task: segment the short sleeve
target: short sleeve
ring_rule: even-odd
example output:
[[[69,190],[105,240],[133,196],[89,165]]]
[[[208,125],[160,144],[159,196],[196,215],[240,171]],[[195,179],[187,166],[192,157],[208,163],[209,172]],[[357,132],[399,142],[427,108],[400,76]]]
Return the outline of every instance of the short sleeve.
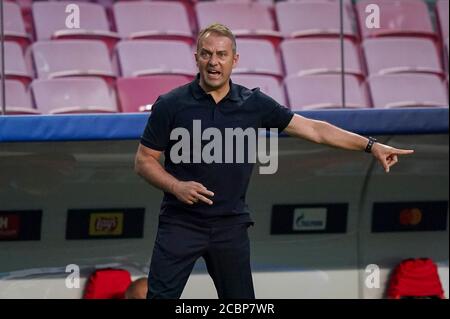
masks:
[[[159,97],[152,107],[152,111],[149,118],[143,134],[141,137],[140,143],[147,147],[160,151],[164,151],[168,145],[170,138],[171,125],[172,121],[172,116],[169,108],[161,97]]]
[[[286,107],[281,105],[270,97],[259,91],[260,97],[261,110],[262,120],[262,127],[269,129],[272,128],[277,128],[279,132],[282,132],[288,125],[295,113]]]

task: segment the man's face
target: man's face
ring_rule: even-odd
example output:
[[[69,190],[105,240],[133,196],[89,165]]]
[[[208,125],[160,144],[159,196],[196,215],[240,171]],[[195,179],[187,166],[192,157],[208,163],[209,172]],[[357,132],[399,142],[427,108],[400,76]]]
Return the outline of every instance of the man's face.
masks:
[[[213,33],[209,33],[201,40],[198,51],[195,54],[196,62],[199,69],[201,80],[208,90],[216,90],[221,88],[228,83],[232,70],[237,63],[239,57],[237,54],[233,54],[232,44],[232,40],[227,37]]]

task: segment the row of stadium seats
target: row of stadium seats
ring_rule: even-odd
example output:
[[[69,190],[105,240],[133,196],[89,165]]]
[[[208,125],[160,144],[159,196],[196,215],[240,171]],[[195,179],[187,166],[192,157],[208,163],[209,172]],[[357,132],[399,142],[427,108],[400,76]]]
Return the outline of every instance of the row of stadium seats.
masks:
[[[166,74],[178,79],[177,75],[187,79],[192,79],[196,72],[192,48],[186,43],[179,41],[144,40],[120,41],[116,48],[116,53],[111,61],[105,44],[101,41],[71,40],[35,42],[27,53],[28,59],[21,59],[21,49],[16,43],[6,42],[6,74],[8,79],[20,80],[26,87],[33,79],[33,73],[39,79],[54,79],[66,77],[93,76],[100,77],[114,90],[117,75],[123,77],[134,77]],[[347,106],[368,107],[372,105],[379,107],[423,105],[447,105],[445,84],[442,80],[444,75],[437,49],[433,41],[429,39],[396,37],[367,39],[363,44],[366,64],[360,61],[360,50],[352,41],[345,41],[346,49],[345,69],[347,92],[353,96],[347,99]],[[241,57],[238,67],[234,71],[234,78],[238,77],[239,83],[252,88],[257,86],[281,103],[296,109],[339,107],[342,103],[340,97],[340,76],[327,77],[330,87],[323,85],[325,77],[315,78],[311,75],[340,73],[341,68],[338,50],[340,44],[338,39],[293,39],[284,41],[280,46],[286,72],[284,72],[277,55],[270,43],[264,40],[240,39],[237,46]],[[392,79],[407,81],[405,87],[411,90],[410,99],[404,100],[406,94],[400,95],[402,99],[388,97],[386,102],[381,101],[378,94],[373,94],[373,104],[361,85],[364,81],[365,67],[370,75],[366,80],[371,84],[378,81],[380,75],[401,73],[402,77],[388,77]],[[19,105],[8,98],[7,106],[10,114]],[[122,106],[121,111],[137,111],[140,105]],[[44,113],[51,111],[36,101],[36,107]],[[317,94],[301,89],[308,86],[319,90]],[[414,88],[415,82],[425,90],[422,94]],[[148,100],[139,103],[150,104],[154,102],[154,97],[150,96]],[[416,81],[431,81],[436,85],[420,84]],[[27,64],[34,65],[34,72],[28,72]],[[326,96],[330,101],[323,101],[323,95],[331,95],[335,97]],[[391,83],[393,87],[402,86],[402,83]],[[282,85],[283,81],[286,87],[287,100]],[[415,74],[428,76],[414,76],[408,81],[408,77]],[[168,84],[167,90],[176,87]],[[370,85],[371,91],[375,89]]]
[[[288,38],[318,36],[338,36],[340,32],[340,9],[338,0],[308,0],[276,2],[273,6],[263,2],[233,1],[199,1],[191,8],[188,0],[182,2],[174,1],[120,1],[112,4],[112,12],[109,16],[104,6],[98,3],[57,1],[33,2],[30,8],[32,20],[25,15],[25,24],[18,3],[5,2],[5,33],[7,39],[15,40],[26,46],[32,39],[41,40],[68,38],[91,38],[104,40],[112,48],[119,39],[146,39],[150,38],[179,39],[192,43],[197,29],[218,21],[230,27],[238,37],[266,38],[277,44],[283,37]],[[436,37],[440,34],[444,42],[449,37],[448,22],[448,0],[438,0],[436,5],[437,25],[433,25],[426,3],[421,0],[359,0],[354,7],[351,1],[346,1],[343,19],[343,31],[345,36],[354,39],[390,35],[414,35]],[[373,27],[366,25],[367,13],[365,8],[375,4],[380,8],[380,27]],[[66,11],[67,6],[76,2],[82,17],[79,21],[79,28],[72,28],[66,24],[70,11]],[[33,34],[27,34],[25,25],[32,29]]]
[[[112,6],[114,19],[107,21],[105,0],[101,4],[77,2],[83,14],[83,29],[65,29],[65,19],[43,24],[51,27],[42,38],[37,16],[46,12],[43,8],[50,9],[47,19],[52,20],[51,16],[66,17],[65,8],[69,2],[34,2],[32,6],[37,39],[31,46],[18,36],[18,32],[10,32],[5,47],[7,86],[7,107],[10,114],[24,113],[101,112],[131,112],[148,109],[158,95],[192,79],[196,71],[193,55],[195,48],[191,23],[189,33],[174,33],[177,29],[164,29],[172,22],[176,10],[164,12],[168,8],[189,8],[190,0],[181,2],[119,1]],[[436,32],[425,32],[412,22],[426,6],[422,0],[375,0],[382,8],[384,18],[386,7],[392,15],[383,25],[388,29],[375,29],[378,33],[364,35],[361,45],[350,32],[344,40],[345,56],[344,60],[346,107],[366,107],[437,106],[448,105],[445,78],[440,45]],[[220,22],[228,23],[238,36],[238,50],[241,59],[233,74],[233,80],[248,87],[259,87],[281,103],[295,110],[342,107],[341,77],[340,40],[336,36],[339,30],[329,25],[310,30],[306,33],[294,31],[283,40],[274,28],[267,29],[256,19],[251,18],[255,8],[271,9],[270,1],[252,2],[230,0],[196,3],[197,15],[200,23],[199,7],[218,6],[222,9],[251,7],[252,10],[243,9],[239,14],[248,15],[245,27],[233,21],[237,13],[218,17]],[[74,97],[68,81],[58,81],[59,77],[99,77],[103,81],[93,81],[112,102],[87,101],[88,95],[78,98]],[[323,8],[337,10],[338,0],[299,0],[295,2],[277,2],[274,7],[293,4],[294,8],[301,4],[302,12],[312,5],[310,15],[319,14]],[[124,10],[125,15],[131,14],[132,22],[141,26],[130,31],[135,36],[117,36],[108,22],[116,21],[121,7],[136,8]],[[50,94],[64,96],[66,103],[53,104],[39,97],[37,87],[55,87],[64,91]],[[136,94],[140,98],[123,98],[129,90],[124,83],[146,84],[143,89],[152,93]],[[446,21],[448,30],[448,11],[442,11],[448,1],[437,0],[436,10],[441,24]],[[382,95],[383,85],[376,84],[383,81],[399,90]],[[150,21],[149,17],[160,9],[159,19],[166,22]],[[352,1],[345,1],[349,16],[353,14]],[[12,19],[7,15],[5,20],[7,33],[10,28]],[[72,85],[83,87],[82,79],[77,79]],[[32,100],[28,96],[28,86],[31,82]],[[8,89],[13,87],[18,96],[14,97]],[[156,30],[145,29],[153,22]],[[26,50],[24,58],[20,45]],[[324,23],[336,21],[328,18]],[[293,16],[287,20],[299,20]],[[139,80],[131,77],[147,77]],[[363,0],[355,6],[362,6]],[[338,18],[338,11],[332,15]],[[12,80],[22,81],[22,85]]]
[[[197,72],[194,57],[194,48],[182,41],[170,40],[125,40],[117,43],[112,60],[104,42],[92,40],[60,40],[58,41],[40,41],[33,43],[27,51],[25,59],[18,44],[11,42],[5,42],[5,73],[7,78],[22,80],[26,85],[34,78],[51,78],[84,75],[96,75],[111,80],[118,76],[130,77],[157,74],[174,74],[193,75]],[[316,39],[291,39],[282,41],[279,54],[267,40],[245,39],[238,39],[237,47],[240,58],[238,65],[233,72],[237,74],[252,74],[273,76],[281,80],[287,77],[326,73],[341,73],[340,44],[339,39],[314,38]],[[363,42],[362,47],[349,40],[344,40],[344,72],[363,78],[367,75],[372,75],[405,72],[425,72],[444,76],[443,64],[436,43],[427,38],[390,37],[368,39]]]
[[[140,77],[122,78],[117,79],[115,88],[110,87],[103,79],[94,77],[35,80],[30,85],[32,100],[23,83],[17,80],[6,80],[6,94],[7,114],[40,114],[110,112],[136,112],[149,111],[157,97],[175,87],[188,83],[193,78],[181,75],[156,75]],[[448,99],[446,85],[439,76],[432,74],[398,74],[380,75],[369,78],[368,82],[361,82],[353,75],[345,75],[345,90],[346,108],[364,108],[373,105],[380,108],[409,107],[420,106],[448,106]],[[260,87],[262,91],[268,94],[283,104],[287,103],[295,111],[299,110],[333,108],[342,108],[341,76],[334,74],[312,75],[287,78],[283,88],[275,78],[269,76],[249,75],[233,75],[232,80],[247,87]],[[288,102],[284,99],[284,87],[287,93]],[[369,102],[371,95],[373,103]]]

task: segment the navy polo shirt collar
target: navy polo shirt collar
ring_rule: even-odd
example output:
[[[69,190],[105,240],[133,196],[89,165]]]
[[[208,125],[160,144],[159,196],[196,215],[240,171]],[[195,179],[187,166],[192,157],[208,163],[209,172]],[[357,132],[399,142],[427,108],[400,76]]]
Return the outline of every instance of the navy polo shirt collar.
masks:
[[[195,79],[191,82],[190,86],[192,94],[195,99],[200,100],[200,99],[208,96],[209,94],[205,92],[201,86],[199,84],[200,78],[200,74],[198,73]],[[229,82],[230,89],[226,96],[225,96],[223,100],[229,99],[233,101],[239,101],[240,99],[239,91],[237,86],[230,79]]]

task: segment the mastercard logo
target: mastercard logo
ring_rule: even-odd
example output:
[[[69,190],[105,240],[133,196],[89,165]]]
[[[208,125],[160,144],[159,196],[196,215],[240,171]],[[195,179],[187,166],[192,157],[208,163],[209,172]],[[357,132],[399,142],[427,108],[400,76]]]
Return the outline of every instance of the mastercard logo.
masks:
[[[419,224],[422,220],[422,213],[420,209],[416,208],[406,208],[408,209],[403,209],[400,213],[399,218],[400,224],[404,226],[414,226]]]

